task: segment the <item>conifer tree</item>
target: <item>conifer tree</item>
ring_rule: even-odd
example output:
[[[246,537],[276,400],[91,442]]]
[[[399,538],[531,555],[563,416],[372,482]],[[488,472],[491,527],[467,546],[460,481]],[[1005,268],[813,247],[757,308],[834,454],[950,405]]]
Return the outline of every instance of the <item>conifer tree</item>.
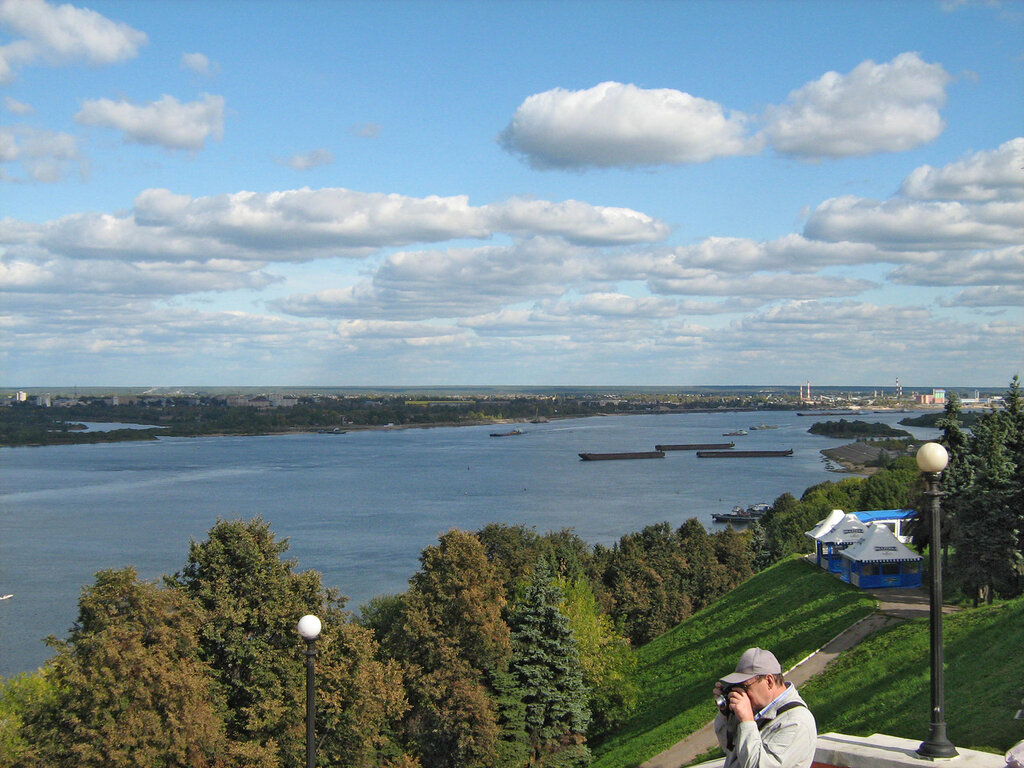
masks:
[[[1006,596],[1015,596],[1021,592],[1021,576],[1024,571],[1024,543],[1021,532],[1024,528],[1021,488],[1024,469],[1019,463],[1019,447],[1024,440],[1024,420],[1021,416],[1019,381],[1015,376],[1006,397],[1006,410],[987,414],[973,425],[970,443],[971,483],[954,491],[946,502],[955,510],[955,524],[952,534],[954,551],[953,562],[955,573],[976,604],[983,600],[991,602],[997,592]]]
[[[531,765],[586,765],[589,761],[589,751],[585,745],[585,736],[590,717],[588,706],[589,693],[584,684],[577,647],[567,618],[559,608],[564,596],[553,579],[548,564],[542,558],[538,563],[532,581],[510,613],[509,624],[512,633],[514,653],[510,668],[525,704],[525,721],[532,752]]]

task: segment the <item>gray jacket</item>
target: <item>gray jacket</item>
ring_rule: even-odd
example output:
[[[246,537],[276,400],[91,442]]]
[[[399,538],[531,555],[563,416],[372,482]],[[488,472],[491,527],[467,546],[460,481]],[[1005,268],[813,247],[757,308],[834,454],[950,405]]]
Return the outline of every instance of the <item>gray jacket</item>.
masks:
[[[816,749],[816,726],[814,717],[801,698],[792,683],[787,683],[788,694],[781,700],[770,705],[760,722],[739,722],[732,713],[727,717],[719,712],[714,722],[715,731],[719,742],[726,754],[725,768],[810,768]],[[786,706],[798,701],[802,706]]]

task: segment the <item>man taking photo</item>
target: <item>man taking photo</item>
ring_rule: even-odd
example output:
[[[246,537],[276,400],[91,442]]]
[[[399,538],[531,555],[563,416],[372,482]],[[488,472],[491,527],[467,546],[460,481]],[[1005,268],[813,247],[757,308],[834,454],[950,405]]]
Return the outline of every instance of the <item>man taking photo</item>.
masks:
[[[816,743],[816,726],[814,718],[792,683],[785,683],[779,662],[771,652],[760,648],[750,648],[742,654],[734,672],[716,683],[714,691],[719,708],[714,724],[715,733],[726,755],[725,768],[809,768],[814,758]]]

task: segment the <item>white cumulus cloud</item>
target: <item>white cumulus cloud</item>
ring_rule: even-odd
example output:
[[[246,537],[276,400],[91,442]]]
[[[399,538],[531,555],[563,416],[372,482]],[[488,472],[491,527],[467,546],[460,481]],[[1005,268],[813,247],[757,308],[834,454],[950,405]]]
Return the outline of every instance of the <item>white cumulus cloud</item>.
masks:
[[[225,104],[222,96],[204,94],[202,100],[184,103],[169,95],[162,96],[160,100],[143,105],[107,99],[85,101],[74,119],[81,124],[111,128],[122,131],[126,142],[162,146],[169,149],[199,150],[203,148],[208,138],[221,139],[223,133]]]
[[[825,201],[811,214],[805,226],[804,235],[811,239],[834,242],[845,241],[869,243],[881,249],[920,251],[956,249],[965,250],[996,248],[1024,242],[1024,223],[1019,204],[996,202],[974,204],[955,201],[910,201],[903,199],[875,200],[846,196]]]
[[[940,135],[945,126],[938,110],[945,104],[946,88],[951,78],[941,65],[928,63],[912,52],[898,55],[891,62],[880,64],[867,60],[845,75],[832,71],[792,92],[785,104],[768,108],[765,113],[766,124],[763,134],[778,153],[810,158],[863,156],[883,152],[895,152],[910,149],[932,141]]]
[[[927,165],[918,167],[907,176],[901,187],[901,193],[910,198],[925,200],[955,200],[972,201],[1017,200],[1024,199],[1024,137],[1018,137],[1006,142],[994,150],[976,152],[956,162],[937,168]]]
[[[747,136],[747,117],[740,113],[730,113],[717,103],[673,89],[643,89],[631,84],[605,82],[586,90],[572,91],[559,88],[530,96],[519,106],[499,139],[505,149],[523,155],[530,164],[539,168],[628,167],[707,162],[715,157],[750,154],[759,150],[758,144]]]
[[[115,213],[80,213],[40,224],[0,220],[0,246],[6,246],[9,253],[136,261],[202,260],[216,258],[250,261],[298,262],[322,258],[366,256],[381,248],[468,238],[481,239],[501,232],[528,239],[532,236],[554,236],[560,253],[569,252],[571,243],[616,245],[649,242],[667,231],[661,222],[629,209],[596,207],[575,201],[563,203],[532,202],[522,207],[518,201],[490,206],[471,206],[466,196],[416,198],[397,194],[365,193],[341,188],[299,189],[267,193],[243,192],[196,198],[162,189],[148,189],[138,195],[131,211]]]
[[[80,159],[77,138],[69,134],[42,130],[26,126],[0,126],[0,166],[20,166],[25,176],[17,176],[9,172],[6,167],[0,168],[0,180],[11,181],[25,181],[26,177],[36,182],[49,183],[64,179],[72,163]]]
[[[1,0],[0,5],[0,25],[13,40],[0,48],[0,83],[12,82],[19,67],[41,62],[55,67],[80,61],[93,66],[113,64],[136,56],[140,47],[148,42],[146,34],[127,25],[113,21],[90,9],[76,7],[69,4],[56,5],[40,0]]]

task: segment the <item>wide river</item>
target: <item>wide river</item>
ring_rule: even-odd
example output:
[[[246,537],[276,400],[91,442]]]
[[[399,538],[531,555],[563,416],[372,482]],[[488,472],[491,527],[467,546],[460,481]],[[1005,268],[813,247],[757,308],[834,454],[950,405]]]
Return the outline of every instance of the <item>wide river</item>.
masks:
[[[78,594],[98,570],[132,565],[148,580],[183,568],[190,539],[202,540],[217,519],[264,517],[278,537],[287,537],[299,570],[317,569],[328,586],[340,588],[354,610],[376,594],[401,592],[418,566],[419,552],[452,527],[475,531],[491,521],[532,526],[540,533],[569,527],[589,543],[611,544],[624,534],[664,520],[675,526],[694,516],[714,530],[711,513],[774,499],[786,491],[798,496],[810,485],[843,477],[830,471],[818,451],[843,443],[806,433],[815,419],[787,411],[598,417],[521,425],[523,435],[498,438],[488,436],[507,427],[460,427],[258,437],[163,438],[152,442],[0,449],[0,593],[14,596],[0,602],[0,677],[33,670],[51,654],[41,640],[50,633],[64,638],[76,616]],[[656,443],[734,442],[738,449],[795,449],[792,458],[698,459],[693,452],[671,452],[662,460],[582,462],[577,453],[652,450]],[[763,423],[778,427],[731,439],[722,433]],[[851,417],[894,425],[907,414],[888,413]],[[916,437],[933,438],[935,429],[909,429]]]

